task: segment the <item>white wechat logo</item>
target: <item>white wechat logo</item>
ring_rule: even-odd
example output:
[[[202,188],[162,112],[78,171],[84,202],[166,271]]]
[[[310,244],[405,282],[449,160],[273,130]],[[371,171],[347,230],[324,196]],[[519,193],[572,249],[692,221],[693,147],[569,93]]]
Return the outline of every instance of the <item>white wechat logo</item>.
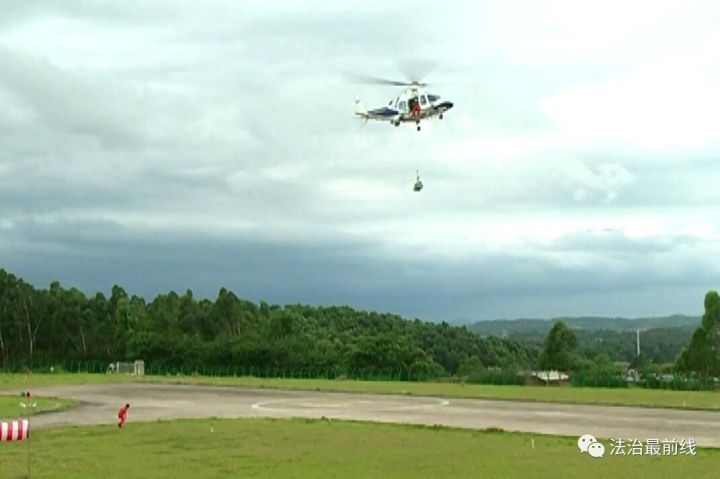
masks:
[[[600,443],[599,442],[595,442],[588,447],[588,451],[589,455],[595,458],[598,458],[603,457],[605,450],[604,446]]]
[[[578,439],[577,443],[581,453],[587,452],[591,457],[598,458],[603,457],[605,450],[604,446],[600,443],[599,443],[595,437],[589,434],[584,434]]]

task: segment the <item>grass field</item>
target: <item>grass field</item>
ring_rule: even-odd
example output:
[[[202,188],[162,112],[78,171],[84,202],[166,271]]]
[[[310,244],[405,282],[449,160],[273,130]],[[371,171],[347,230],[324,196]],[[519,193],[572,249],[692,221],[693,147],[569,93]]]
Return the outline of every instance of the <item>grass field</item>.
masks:
[[[239,420],[197,420],[144,423],[129,423],[121,430],[113,426],[100,426],[38,430],[32,437],[32,478],[112,479],[145,477],[183,479],[230,477],[257,478],[392,478],[396,479],[493,477],[514,478],[540,478],[563,477],[582,478],[715,477],[720,458],[720,449],[700,449],[696,456],[613,456],[608,453],[602,458],[595,459],[579,452],[574,438],[510,433],[320,420],[243,419]],[[27,443],[0,443],[0,478],[23,477],[26,466]]]
[[[37,397],[33,397],[30,402],[36,404],[35,409],[22,408],[19,403],[28,401],[19,396],[14,396],[0,395],[0,419],[16,419],[23,415],[28,416],[28,415],[51,411],[57,411],[69,408],[74,406],[76,402],[72,400],[56,398]]]
[[[127,381],[257,387],[262,388],[405,394],[465,398],[475,398],[593,404],[720,410],[720,391],[680,391],[633,388],[627,389],[528,386],[505,386],[451,383],[370,381],[309,379],[282,379],[243,377],[163,376],[146,376],[140,377],[79,373],[75,374],[33,374],[28,381],[31,386],[58,384],[74,384]],[[26,375],[0,374],[0,390],[20,390],[28,384]]]
[[[48,374],[36,373],[29,375],[17,373],[19,374],[0,373],[0,391],[11,391],[15,392],[19,395],[21,391],[40,386],[80,384],[112,383],[119,382],[131,382],[148,380],[153,377],[147,376],[143,379],[127,375],[112,375],[98,374],[76,373],[60,373]]]

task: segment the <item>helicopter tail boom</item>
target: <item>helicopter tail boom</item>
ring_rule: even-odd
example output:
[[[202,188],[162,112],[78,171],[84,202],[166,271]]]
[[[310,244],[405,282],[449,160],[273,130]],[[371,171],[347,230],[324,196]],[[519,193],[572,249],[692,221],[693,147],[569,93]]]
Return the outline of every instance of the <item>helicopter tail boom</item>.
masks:
[[[366,120],[392,121],[396,121],[400,114],[398,110],[387,106],[371,110],[367,110],[360,100],[356,99],[355,115]]]

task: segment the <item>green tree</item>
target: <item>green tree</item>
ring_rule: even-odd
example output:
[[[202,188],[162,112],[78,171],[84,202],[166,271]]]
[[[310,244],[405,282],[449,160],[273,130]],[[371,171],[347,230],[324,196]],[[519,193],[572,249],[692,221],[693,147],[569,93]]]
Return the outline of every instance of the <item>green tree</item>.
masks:
[[[465,377],[479,377],[486,369],[482,362],[478,356],[473,355],[462,359],[458,371],[458,375]]]
[[[601,353],[596,355],[593,359],[593,366],[592,370],[602,375],[608,375],[617,374],[620,372],[618,367],[614,364],[609,356],[605,351]]]
[[[539,360],[541,369],[552,370],[568,371],[574,368],[576,362],[575,349],[577,345],[577,340],[574,332],[567,327],[565,323],[561,321],[557,321],[548,333],[546,337],[542,351],[541,351]]]
[[[687,347],[679,354],[674,367],[680,371],[715,375],[720,373],[720,295],[715,291],[711,291],[706,294],[704,303],[705,312],[701,320],[701,324],[693,334]]]

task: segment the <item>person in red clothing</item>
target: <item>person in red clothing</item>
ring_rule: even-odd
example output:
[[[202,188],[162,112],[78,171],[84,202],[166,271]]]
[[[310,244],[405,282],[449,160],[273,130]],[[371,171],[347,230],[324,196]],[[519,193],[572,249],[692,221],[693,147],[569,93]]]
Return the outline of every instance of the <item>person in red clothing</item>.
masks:
[[[118,412],[118,427],[121,428],[126,420],[127,414],[127,412],[130,406],[129,404],[125,404],[125,406],[121,407]]]
[[[415,116],[419,115],[421,111],[419,101],[417,98],[413,98],[411,99],[410,100],[410,108],[411,114]]]

